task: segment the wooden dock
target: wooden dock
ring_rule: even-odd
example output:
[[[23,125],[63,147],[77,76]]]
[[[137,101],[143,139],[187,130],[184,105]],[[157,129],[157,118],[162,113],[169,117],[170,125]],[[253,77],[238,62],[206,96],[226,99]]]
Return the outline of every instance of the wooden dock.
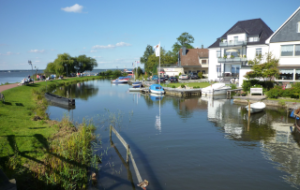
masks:
[[[236,89],[230,90],[227,91],[227,99],[231,99],[231,93],[234,92],[238,92],[243,90],[241,87],[240,89]]]
[[[180,89],[176,88],[164,87],[165,93],[167,95],[181,97],[188,97],[197,96],[201,96],[201,91],[200,87],[199,89],[188,89],[182,88]]]

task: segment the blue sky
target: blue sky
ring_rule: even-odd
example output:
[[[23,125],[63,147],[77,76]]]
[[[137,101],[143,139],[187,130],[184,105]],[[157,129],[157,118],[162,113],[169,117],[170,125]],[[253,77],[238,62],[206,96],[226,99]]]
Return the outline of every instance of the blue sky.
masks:
[[[52,62],[58,54],[65,53],[75,56],[84,54],[97,60],[99,69],[117,68],[132,68],[132,63],[142,56],[148,44],[153,46],[161,42],[161,46],[170,51],[178,36],[185,31],[194,36],[194,47],[208,47],[238,21],[251,19],[260,18],[274,31],[300,6],[300,0],[275,0],[271,1],[255,0],[250,1],[232,0],[227,1],[221,0],[204,1],[200,0],[153,0],[149,1],[143,0],[111,0],[107,1],[101,0],[65,0],[61,1],[55,0],[48,1],[38,0],[0,0],[0,70],[21,69],[31,69],[27,61],[32,60],[32,65],[42,70],[46,68],[47,63]]]

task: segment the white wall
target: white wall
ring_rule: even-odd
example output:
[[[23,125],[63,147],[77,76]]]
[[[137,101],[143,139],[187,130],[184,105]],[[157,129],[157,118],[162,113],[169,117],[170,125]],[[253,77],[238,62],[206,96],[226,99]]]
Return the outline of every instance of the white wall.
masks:
[[[240,68],[239,81],[239,87],[241,87],[243,82],[243,80],[247,80],[244,76],[246,73],[252,70],[251,68]]]
[[[209,62],[208,67],[209,65],[208,74],[208,79],[210,80],[214,80],[218,78],[216,67],[217,65],[221,65],[218,62],[217,54],[218,53],[216,52],[220,50],[220,48],[210,48],[209,51]]]
[[[180,72],[181,73],[184,73],[184,69],[182,67],[176,68],[166,68],[162,67],[162,69],[164,69],[166,75],[173,76],[178,76]]]
[[[247,37],[245,33],[239,33],[241,34],[237,34],[227,35],[227,42],[231,41],[230,40],[234,41],[234,36],[238,36],[238,41],[247,41]]]
[[[256,56],[256,49],[258,48],[262,48],[262,55],[264,56],[263,58],[262,63],[265,61],[265,56],[264,55],[267,53],[268,53],[268,46],[266,45],[255,45],[251,46],[247,46],[247,59],[249,60],[253,60]]]
[[[278,59],[279,57],[279,64],[280,66],[289,65],[294,65],[299,67],[300,65],[300,56],[281,56],[281,45],[291,45],[300,44],[300,41],[295,41],[293,42],[286,42],[274,43],[270,43],[270,52]]]

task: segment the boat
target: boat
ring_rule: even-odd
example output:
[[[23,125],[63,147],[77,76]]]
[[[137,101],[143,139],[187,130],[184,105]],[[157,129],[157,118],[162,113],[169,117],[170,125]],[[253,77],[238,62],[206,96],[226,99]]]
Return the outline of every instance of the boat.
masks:
[[[266,104],[262,102],[255,102],[257,103],[250,104],[250,113],[255,113],[260,112],[264,110],[266,106]],[[244,107],[248,110],[246,111],[249,111],[249,107],[248,105]]]
[[[230,86],[226,86],[226,84],[224,83],[215,83],[207,87],[201,89],[202,96],[203,95],[219,95],[226,94],[228,90],[232,89],[231,88]]]
[[[142,87],[138,88],[129,88],[129,91],[132,92],[139,92],[146,89],[147,88],[143,88]]]
[[[150,98],[152,101],[156,101],[161,100],[163,99],[164,95],[160,94],[150,94]]]
[[[128,83],[129,77],[120,77],[116,79],[111,81],[113,83]]]
[[[162,86],[159,84],[152,84],[149,88],[150,93],[159,94],[164,94],[164,90]]]
[[[140,88],[142,86],[142,82],[138,82],[140,81],[132,83],[132,87],[135,88]]]
[[[63,105],[68,106],[74,106],[75,104],[75,99],[68,98],[60,96],[53,94],[47,92],[46,94],[45,92],[45,97],[49,102]]]

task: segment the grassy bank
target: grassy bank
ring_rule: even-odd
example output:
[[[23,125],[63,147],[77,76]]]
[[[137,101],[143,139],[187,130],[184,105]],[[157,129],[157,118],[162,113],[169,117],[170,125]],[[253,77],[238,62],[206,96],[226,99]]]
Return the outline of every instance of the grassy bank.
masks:
[[[55,189],[65,189],[84,188],[88,182],[87,173],[87,169],[90,165],[92,158],[91,147],[91,142],[94,138],[92,132],[94,128],[92,124],[87,124],[83,123],[78,129],[65,118],[60,122],[54,121],[50,121],[45,113],[47,106],[47,102],[44,98],[43,95],[46,90],[46,82],[41,82],[18,87],[1,92],[5,95],[5,102],[0,102],[0,167],[12,178],[16,178],[18,189],[40,189],[46,186]],[[103,78],[99,76],[94,76],[90,77],[70,78],[62,80],[47,81],[47,88],[50,89],[55,87],[89,80]]]

